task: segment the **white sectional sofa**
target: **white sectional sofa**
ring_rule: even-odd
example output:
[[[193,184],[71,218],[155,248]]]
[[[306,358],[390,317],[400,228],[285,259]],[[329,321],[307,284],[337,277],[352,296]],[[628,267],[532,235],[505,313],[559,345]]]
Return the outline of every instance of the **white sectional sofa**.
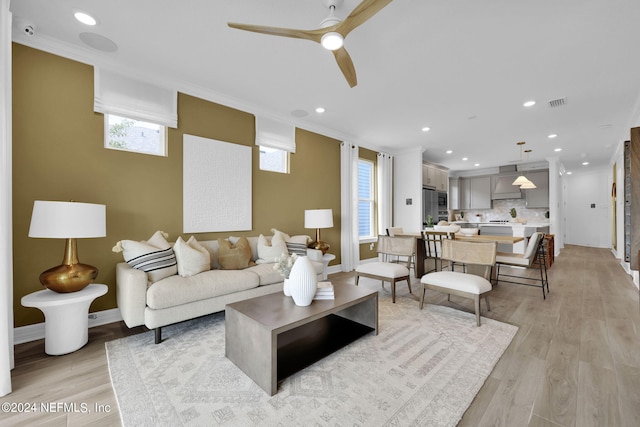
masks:
[[[117,303],[125,323],[129,328],[142,325],[155,330],[155,340],[156,344],[162,341],[161,327],[224,310],[227,304],[283,290],[283,277],[274,267],[274,263],[264,263],[237,270],[220,269],[218,261],[219,244],[217,240],[197,241],[209,252],[211,269],[184,278],[177,273],[151,283],[150,276],[146,272],[135,268],[126,262],[118,263],[116,269],[117,293]],[[322,252],[314,249],[305,249],[321,281],[323,272]],[[258,237],[248,237],[253,261],[258,261]]]

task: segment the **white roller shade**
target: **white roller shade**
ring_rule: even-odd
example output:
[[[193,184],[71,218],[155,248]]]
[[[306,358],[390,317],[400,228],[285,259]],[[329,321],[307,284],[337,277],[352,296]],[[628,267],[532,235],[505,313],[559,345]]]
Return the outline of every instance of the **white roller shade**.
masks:
[[[262,117],[256,117],[256,145],[282,150],[295,153],[296,149],[295,136],[295,127],[291,125]]]
[[[158,124],[177,129],[177,91],[157,86],[103,69],[94,68],[94,111],[105,114],[111,114]]]

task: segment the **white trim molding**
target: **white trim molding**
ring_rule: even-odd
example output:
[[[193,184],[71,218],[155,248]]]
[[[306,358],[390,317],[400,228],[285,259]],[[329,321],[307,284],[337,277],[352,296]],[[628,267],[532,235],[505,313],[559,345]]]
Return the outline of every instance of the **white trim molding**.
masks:
[[[14,344],[20,344],[38,340],[45,338],[45,323],[40,323],[14,328]],[[107,324],[118,322],[123,320],[119,308],[89,313],[88,326],[90,328]]]

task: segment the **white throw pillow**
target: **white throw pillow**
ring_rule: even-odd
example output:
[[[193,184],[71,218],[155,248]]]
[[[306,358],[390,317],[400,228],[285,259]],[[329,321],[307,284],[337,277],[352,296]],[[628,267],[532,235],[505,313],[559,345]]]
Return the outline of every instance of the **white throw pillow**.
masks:
[[[180,236],[176,241],[173,247],[177,260],[178,274],[183,277],[189,277],[210,269],[210,256],[208,251],[201,245],[197,241],[192,235],[186,243]]]
[[[276,233],[272,238],[270,244],[265,236],[261,234],[258,239],[258,244],[257,248],[258,252],[258,258],[256,261],[257,264],[272,263],[277,262],[277,259],[283,256],[289,254],[285,241],[281,233]]]
[[[124,260],[134,268],[147,272],[148,280],[152,283],[177,273],[177,265],[175,253],[166,239],[167,234],[161,231],[157,231],[149,240],[140,242],[131,240],[125,240],[119,241],[113,249],[114,252],[122,252]]]

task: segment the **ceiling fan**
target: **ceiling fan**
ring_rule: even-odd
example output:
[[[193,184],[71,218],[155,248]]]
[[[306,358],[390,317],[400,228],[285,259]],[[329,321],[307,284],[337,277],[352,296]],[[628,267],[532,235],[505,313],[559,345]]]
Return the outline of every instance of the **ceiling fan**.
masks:
[[[327,49],[332,51],[340,68],[351,88],[357,85],[357,79],[355,69],[350,56],[344,47],[344,40],[349,33],[365,22],[390,3],[393,0],[363,0],[349,15],[346,19],[342,21],[334,15],[335,8],[341,4],[343,0],[322,0],[329,9],[329,16],[322,21],[319,29],[306,30],[250,25],[229,22],[228,26],[232,28],[277,36],[305,39],[319,43]]]

